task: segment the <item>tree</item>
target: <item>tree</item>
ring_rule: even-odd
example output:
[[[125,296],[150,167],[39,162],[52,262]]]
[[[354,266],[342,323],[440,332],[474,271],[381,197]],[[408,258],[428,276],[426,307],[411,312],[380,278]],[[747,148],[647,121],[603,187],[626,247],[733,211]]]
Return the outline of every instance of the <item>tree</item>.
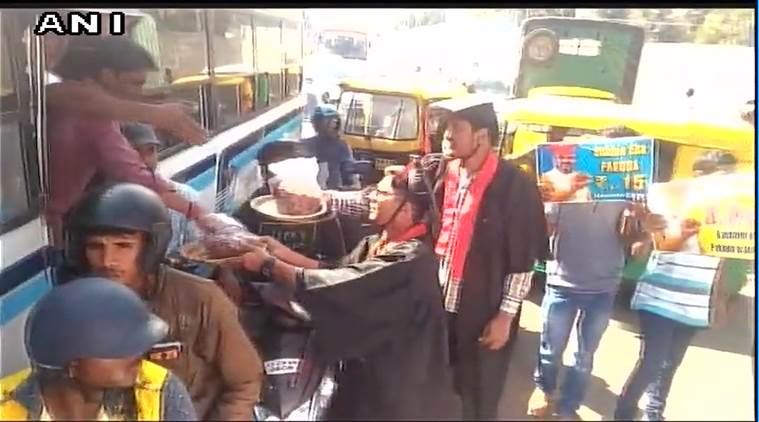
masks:
[[[631,9],[597,9],[596,14],[599,18],[606,19],[610,19],[625,20],[629,19],[630,15]]]
[[[575,17],[575,9],[527,9],[527,18],[536,17],[548,17],[552,16],[565,17]]]
[[[703,24],[697,30],[695,36],[695,41],[700,43],[749,45],[753,42],[752,34],[755,24],[753,10],[749,9],[715,9],[706,14]]]

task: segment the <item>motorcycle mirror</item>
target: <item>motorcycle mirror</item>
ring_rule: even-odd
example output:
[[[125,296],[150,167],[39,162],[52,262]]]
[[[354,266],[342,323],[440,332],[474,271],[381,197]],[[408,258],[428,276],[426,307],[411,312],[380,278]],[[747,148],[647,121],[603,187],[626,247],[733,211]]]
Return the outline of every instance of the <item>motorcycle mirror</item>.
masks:
[[[351,174],[357,174],[366,176],[374,172],[374,168],[372,163],[370,161],[362,160],[363,161],[346,162],[344,165],[344,171]]]

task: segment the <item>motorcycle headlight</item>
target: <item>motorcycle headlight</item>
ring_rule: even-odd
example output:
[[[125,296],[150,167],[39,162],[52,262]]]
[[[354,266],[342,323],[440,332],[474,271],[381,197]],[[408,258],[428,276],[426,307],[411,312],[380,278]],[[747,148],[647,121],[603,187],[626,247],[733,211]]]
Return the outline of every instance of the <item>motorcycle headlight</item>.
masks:
[[[279,421],[280,419],[275,416],[267,409],[259,405],[254,405],[254,415],[256,421]]]
[[[289,414],[284,420],[287,421],[296,421],[317,420],[312,413],[313,408],[315,404],[312,400],[308,400]]]
[[[302,404],[283,419],[280,419],[267,409],[259,405],[254,406],[255,418],[259,421],[291,421],[320,420],[328,407],[336,388],[336,384],[331,371],[325,375],[313,397]]]

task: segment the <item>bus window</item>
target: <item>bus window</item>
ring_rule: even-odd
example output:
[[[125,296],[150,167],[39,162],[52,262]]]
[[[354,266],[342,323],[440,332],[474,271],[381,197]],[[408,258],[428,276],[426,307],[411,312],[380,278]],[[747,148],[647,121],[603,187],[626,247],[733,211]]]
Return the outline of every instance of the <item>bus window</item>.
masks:
[[[129,36],[151,53],[159,69],[151,75],[145,85],[145,94],[158,97],[163,101],[179,101],[190,105],[198,122],[203,122],[202,114],[200,88],[205,81],[204,77],[207,73],[207,46],[203,15],[199,10],[189,9],[140,9],[145,15],[130,28]],[[171,138],[168,134],[158,133],[164,143],[163,149],[181,144],[182,140]]]
[[[410,97],[352,92],[347,91],[342,94],[340,101],[339,111],[345,122],[345,134],[359,135],[398,140],[415,140],[418,135],[418,105],[415,99]]]
[[[285,74],[285,94],[288,99],[298,95],[300,91],[301,76],[301,62],[302,42],[301,33],[296,23],[285,21],[283,23],[283,35],[286,73]]]
[[[215,102],[215,128],[225,128],[239,122],[240,118],[253,111],[254,107],[253,90],[253,78],[255,73],[254,62],[254,53],[252,16],[229,10],[209,10],[211,41],[211,55],[214,68],[213,98]]]
[[[0,62],[0,234],[14,229],[26,223],[38,214],[37,194],[39,189],[36,148],[33,127],[33,117],[30,113],[30,93],[28,80],[24,70],[28,68],[26,50],[22,31],[6,30],[14,24],[6,21],[12,17],[10,13],[2,13],[3,35]]]
[[[266,91],[256,93],[257,104],[266,107],[279,103],[283,99],[282,91],[283,85],[282,81],[283,71],[282,32],[281,20],[268,15],[254,14],[253,18],[254,26],[255,52],[254,50],[258,82],[257,89]]]

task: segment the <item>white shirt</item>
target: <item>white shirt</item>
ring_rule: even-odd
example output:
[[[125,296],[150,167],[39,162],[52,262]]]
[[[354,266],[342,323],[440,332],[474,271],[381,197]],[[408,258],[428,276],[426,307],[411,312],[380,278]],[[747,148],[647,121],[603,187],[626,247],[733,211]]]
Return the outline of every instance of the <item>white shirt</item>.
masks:
[[[572,182],[578,172],[572,172],[568,174],[562,172],[555,168],[543,174],[543,176],[550,180],[556,189],[560,191],[564,191],[568,192],[572,190]],[[588,202],[593,201],[588,187],[584,187],[576,191],[566,202]]]

